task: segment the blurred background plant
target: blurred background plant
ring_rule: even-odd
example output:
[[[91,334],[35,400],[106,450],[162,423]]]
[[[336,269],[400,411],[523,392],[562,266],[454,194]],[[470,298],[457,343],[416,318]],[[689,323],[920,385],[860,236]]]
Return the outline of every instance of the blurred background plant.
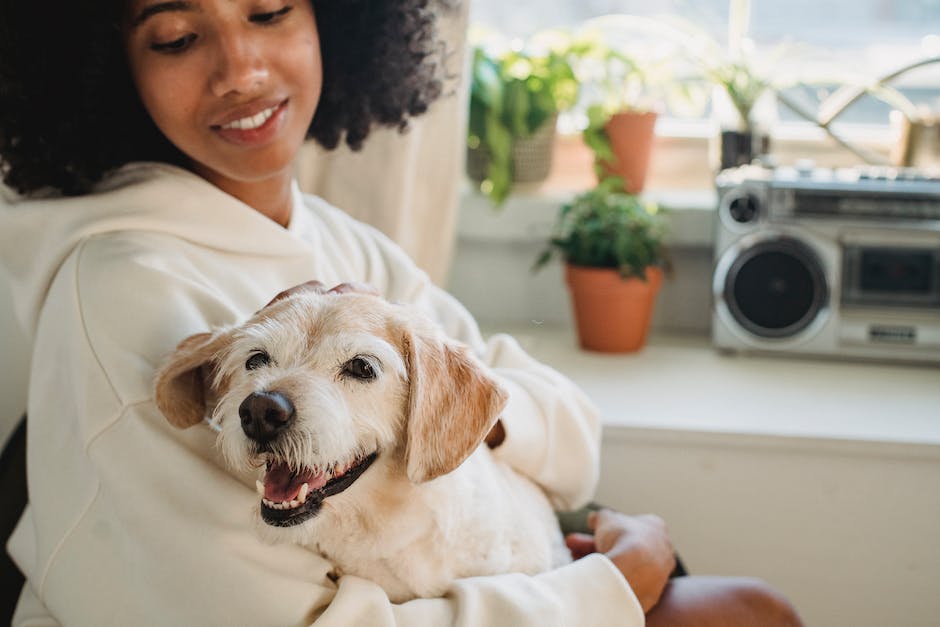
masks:
[[[599,182],[609,175],[620,176],[628,192],[639,193],[643,188],[652,147],[655,122],[660,112],[667,106],[674,111],[688,110],[690,104],[704,101],[700,86],[677,76],[676,45],[667,37],[662,36],[664,28],[657,20],[623,15],[608,15],[589,20],[573,31],[568,47],[570,60],[582,90],[577,108],[582,114],[582,138],[593,153],[595,173]]]
[[[578,99],[579,86],[565,49],[558,46],[551,34],[537,35],[525,42],[519,40],[507,41],[493,34],[476,31],[471,33],[473,49],[468,138],[468,174],[479,183],[479,188],[497,207],[504,202],[515,181],[531,179],[532,175],[520,177],[520,159],[514,159],[514,148],[541,131],[548,136],[547,149],[551,151],[557,114],[572,107]],[[544,158],[536,178],[551,165],[550,151]]]

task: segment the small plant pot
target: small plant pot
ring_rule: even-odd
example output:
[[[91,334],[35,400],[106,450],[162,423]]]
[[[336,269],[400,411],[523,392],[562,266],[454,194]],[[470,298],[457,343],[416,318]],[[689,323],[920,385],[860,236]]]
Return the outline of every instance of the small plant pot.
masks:
[[[896,126],[900,126],[899,139],[897,144],[892,151],[892,158],[895,165],[903,167],[917,167],[925,169],[935,168],[940,165],[940,116],[928,117],[916,120],[912,120],[902,116],[893,116],[892,123]],[[899,118],[898,122],[894,122],[894,118]]]
[[[513,181],[519,183],[534,183],[546,180],[551,170],[556,133],[557,115],[549,117],[530,137],[515,140],[512,150]],[[483,149],[468,149],[466,168],[468,178],[478,183],[485,179],[489,161],[487,154]]]
[[[657,113],[652,111],[643,112],[625,111],[612,115],[605,126],[605,131],[610,141],[616,162],[604,164],[604,168],[608,173],[623,179],[628,193],[640,193],[645,185],[654,142],[654,132]]]
[[[513,181],[521,183],[532,183],[546,180],[551,170],[557,123],[557,114],[549,118],[529,137],[516,141],[513,146],[512,155],[514,168]]]
[[[718,171],[750,164],[755,160],[770,153],[770,137],[766,132],[752,131],[721,130],[717,139],[718,145]]]
[[[583,267],[566,264],[565,276],[572,302],[580,346],[586,350],[609,353],[623,353],[639,351],[645,345],[649,330],[656,298],[662,283],[663,271],[657,267],[647,267],[645,281],[636,277],[623,279],[615,269]]]

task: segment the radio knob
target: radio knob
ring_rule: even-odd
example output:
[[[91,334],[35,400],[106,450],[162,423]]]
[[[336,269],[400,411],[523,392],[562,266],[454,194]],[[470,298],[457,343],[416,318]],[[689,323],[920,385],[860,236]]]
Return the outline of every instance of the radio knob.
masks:
[[[759,208],[758,200],[752,194],[747,194],[737,197],[731,200],[728,206],[728,210],[730,215],[733,220],[739,223],[747,223],[756,219]]]

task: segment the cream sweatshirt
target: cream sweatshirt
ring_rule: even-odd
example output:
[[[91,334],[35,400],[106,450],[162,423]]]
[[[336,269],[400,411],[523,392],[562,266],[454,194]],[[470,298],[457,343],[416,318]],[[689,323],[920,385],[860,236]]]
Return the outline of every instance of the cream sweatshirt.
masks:
[[[388,299],[416,303],[430,313],[449,334],[473,346],[511,393],[503,419],[508,437],[495,453],[543,486],[558,509],[574,508],[590,497],[597,481],[600,427],[596,411],[576,387],[556,372],[532,360],[509,336],[497,335],[485,342],[469,312],[436,286],[386,237],[315,197],[302,195],[295,186],[291,224],[285,229],[191,173],[163,164],[133,164],[116,173],[89,196],[12,201],[0,206],[0,263],[10,275],[18,316],[33,345],[28,408],[28,474],[30,503],[8,547],[28,579],[14,625],[162,626],[261,625],[643,625],[643,614],[629,586],[606,557],[595,555],[535,577],[516,574],[458,580],[444,597],[392,604],[376,584],[350,575],[331,582],[329,564],[315,552],[301,546],[261,544],[252,533],[250,513],[255,499],[254,477],[232,474],[223,463],[208,426],[179,431],[170,426],[154,406],[151,385],[157,364],[187,335],[245,319],[283,289],[314,278],[330,285],[350,280],[375,284]]]

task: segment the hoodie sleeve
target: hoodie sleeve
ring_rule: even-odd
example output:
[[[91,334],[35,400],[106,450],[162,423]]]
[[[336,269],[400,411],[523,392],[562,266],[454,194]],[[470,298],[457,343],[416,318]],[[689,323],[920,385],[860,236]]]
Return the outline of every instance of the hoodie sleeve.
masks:
[[[363,251],[366,280],[376,286],[391,300],[416,304],[437,321],[448,335],[471,346],[486,364],[491,367],[511,397],[502,417],[506,438],[493,453],[544,488],[557,510],[577,509],[592,497],[598,480],[601,423],[597,409],[574,383],[556,371],[530,357],[514,339],[506,335],[496,335],[485,341],[473,316],[453,297],[433,284],[399,247],[375,229],[355,222],[348,229],[356,234],[357,248]]]
[[[229,474],[215,445],[215,434],[203,424],[182,431],[169,426],[154,405],[149,387],[158,361],[180,338],[236,315],[231,293],[220,293],[208,274],[232,268],[213,268],[173,249],[148,255],[139,237],[134,234],[93,239],[67,260],[50,290],[38,329],[32,388],[50,393],[30,395],[30,513],[16,543],[16,557],[37,596],[21,616],[34,615],[38,602],[63,624],[185,625],[216,624],[289,625],[411,625],[480,624],[529,626],[558,625],[643,625],[642,611],[625,580],[606,557],[596,555],[533,577],[514,574],[460,580],[445,597],[394,605],[376,584],[352,576],[330,581],[331,565],[316,553],[295,545],[262,545],[245,516],[257,502],[250,477]],[[513,360],[496,354],[493,360],[514,364]],[[244,295],[254,303],[260,294]]]
[[[353,577],[341,578],[335,598],[313,625],[317,627],[344,627],[351,624],[389,627],[400,626],[483,625],[495,627],[540,627],[577,625],[583,627],[643,627],[645,619],[639,603],[621,575],[606,557],[594,554],[561,568],[534,576],[511,574],[457,580],[445,597],[438,599],[419,599],[396,605],[389,605],[382,591],[371,582]]]

